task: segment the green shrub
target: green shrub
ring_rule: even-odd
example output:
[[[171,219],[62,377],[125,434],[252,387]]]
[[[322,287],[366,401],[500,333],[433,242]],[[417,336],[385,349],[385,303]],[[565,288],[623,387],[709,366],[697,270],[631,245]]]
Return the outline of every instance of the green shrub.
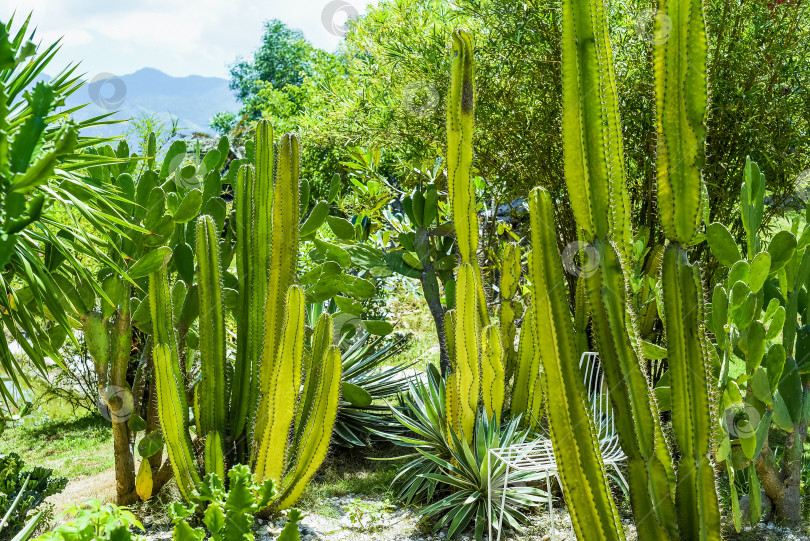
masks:
[[[72,516],[72,519],[58,526],[52,530],[38,537],[36,541],[88,541],[95,540],[140,541],[144,537],[131,532],[130,527],[134,526],[143,531],[143,526],[131,512],[125,507],[120,507],[110,503],[104,504],[99,500],[91,499],[80,505],[75,505],[64,512],[63,516]]]
[[[21,490],[21,498],[17,503],[16,507],[7,518],[0,539],[9,539],[15,536],[25,525],[29,512],[42,505],[47,497],[61,492],[67,484],[67,479],[63,477],[52,477],[53,470],[41,467],[35,467],[31,469],[25,469],[23,460],[15,452],[7,455],[0,455],[0,515],[5,517]]]
[[[206,529],[210,534],[211,541],[232,540],[252,541],[254,536],[251,531],[254,521],[254,514],[267,507],[276,494],[274,481],[270,478],[260,485],[256,483],[248,465],[237,465],[228,471],[229,485],[227,492],[221,479],[214,473],[207,474],[196,492],[192,502],[187,505],[175,501],[168,507],[175,525],[173,536],[174,541],[202,541],[206,536]],[[288,514],[288,521],[277,541],[298,541],[299,537],[297,524],[303,515],[293,508]],[[202,513],[202,522],[205,527],[192,528],[190,524],[198,510]]]

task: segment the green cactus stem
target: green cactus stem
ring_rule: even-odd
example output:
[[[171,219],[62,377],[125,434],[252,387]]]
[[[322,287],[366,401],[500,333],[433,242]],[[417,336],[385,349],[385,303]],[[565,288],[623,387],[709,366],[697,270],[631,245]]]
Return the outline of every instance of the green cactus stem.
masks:
[[[218,244],[219,238],[212,217],[203,215],[199,218],[196,225],[196,256],[199,268],[199,301],[200,305],[199,328],[199,343],[201,372],[200,395],[200,427],[203,435],[215,430],[222,435],[226,429],[227,417],[226,398],[225,355],[225,321],[223,307],[221,269]]]
[[[676,442],[681,453],[677,469],[676,499],[679,529],[683,539],[720,539],[721,523],[714,469],[710,460],[713,406],[709,399],[710,378],[701,336],[705,332],[700,326],[699,318],[702,313],[702,285],[697,267],[689,264],[684,250],[671,244],[665,252],[662,273],[665,324],[667,331],[667,347],[671,379],[672,406],[672,421]]]
[[[538,349],[543,368],[544,387],[565,395],[546,403],[552,441],[564,492],[574,528],[579,539],[625,539],[619,515],[611,494],[582,378],[579,369],[571,317],[553,223],[553,210],[549,193],[540,188],[534,188],[530,193],[531,238],[533,249],[529,257],[529,269],[533,292],[532,309],[535,335],[534,347]]]

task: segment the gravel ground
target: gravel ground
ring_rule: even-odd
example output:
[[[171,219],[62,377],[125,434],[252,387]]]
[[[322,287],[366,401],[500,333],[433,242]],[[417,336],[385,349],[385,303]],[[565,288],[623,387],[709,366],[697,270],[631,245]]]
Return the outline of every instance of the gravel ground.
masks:
[[[447,528],[434,532],[422,525],[417,509],[391,504],[384,500],[351,495],[329,498],[322,502],[318,512],[304,510],[305,515],[299,526],[301,541],[447,541]],[[723,537],[729,541],[810,541],[810,525],[803,525],[803,532],[781,527],[770,522],[759,524],[757,528],[746,526],[740,534],[727,527]],[[501,541],[546,541],[551,539],[549,514],[545,508],[539,508],[531,517],[524,533],[508,532]],[[255,541],[274,541],[286,523],[286,518],[281,516],[269,521],[257,520],[254,529]],[[554,519],[557,541],[572,541],[576,539],[567,511],[563,508],[554,508]],[[146,541],[171,541],[171,526],[164,523],[147,525]],[[628,541],[638,541],[634,526],[626,518],[623,522]],[[474,541],[472,530],[459,536],[457,541]],[[483,540],[488,541],[486,534]]]

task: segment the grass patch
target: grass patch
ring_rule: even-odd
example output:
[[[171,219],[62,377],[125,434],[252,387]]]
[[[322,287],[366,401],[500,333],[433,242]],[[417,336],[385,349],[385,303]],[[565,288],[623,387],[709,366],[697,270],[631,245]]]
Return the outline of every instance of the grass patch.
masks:
[[[396,465],[388,462],[370,460],[365,456],[387,456],[391,449],[372,450],[367,454],[339,448],[336,449],[328,458],[318,473],[306,487],[297,506],[330,517],[339,518],[339,511],[335,505],[326,499],[349,495],[373,497],[382,499],[387,497],[393,499],[391,484],[396,474]]]
[[[37,465],[53,469],[56,475],[73,479],[107,470],[115,466],[112,445],[112,434],[110,422],[98,416],[86,416],[71,418],[52,418],[45,416],[38,420],[29,419],[21,421],[15,427],[7,427],[0,437],[0,453],[5,454],[16,452],[22,457],[27,465]]]

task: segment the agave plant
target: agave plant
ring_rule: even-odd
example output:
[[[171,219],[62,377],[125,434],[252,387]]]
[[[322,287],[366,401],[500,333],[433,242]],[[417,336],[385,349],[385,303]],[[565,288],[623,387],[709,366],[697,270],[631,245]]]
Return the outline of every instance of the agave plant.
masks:
[[[488,418],[485,411],[476,419],[471,443],[447,428],[445,384],[436,366],[430,365],[427,371],[427,383],[410,383],[410,393],[403,398],[404,411],[391,406],[392,413],[401,424],[411,430],[413,434],[399,435],[390,439],[398,445],[413,449],[417,452],[398,457],[394,460],[408,460],[395,479],[395,483],[400,483],[399,498],[409,503],[422,500],[431,501],[438,495],[443,497],[420,511],[425,516],[441,516],[435,526],[437,530],[449,525],[448,538],[452,537],[474,523],[476,540],[481,540],[488,520],[495,526],[499,524],[496,506],[487,511],[489,473],[492,469],[493,501],[500,501],[504,494],[503,524],[520,531],[526,519],[523,509],[538,505],[547,495],[542,491],[527,484],[544,480],[546,474],[533,472],[511,472],[507,486],[504,482],[506,464],[488,454],[491,449],[520,444],[530,439],[530,431],[520,428],[520,417],[515,418],[502,426],[497,417]]]
[[[80,130],[106,122],[103,115],[78,123],[69,117],[77,109],[57,110],[68,97],[84,85],[74,65],[69,65],[46,83],[36,82],[58,51],[58,42],[38,51],[33,41],[35,32],[29,33],[30,17],[12,34],[13,20],[0,26],[0,178],[0,293],[1,298],[0,367],[10,376],[17,391],[29,381],[9,348],[8,335],[19,344],[36,369],[43,371],[46,356],[60,361],[59,349],[67,337],[74,339],[62,300],[63,293],[54,278],[58,273],[81,277],[102,293],[89,270],[79,260],[80,256],[116,267],[108,254],[111,236],[121,233],[119,226],[126,223],[114,202],[118,195],[82,175],[86,167],[121,162],[117,158],[93,154],[87,149],[106,140],[79,137]],[[0,393],[6,409],[15,405],[12,389],[0,385]],[[51,325],[42,325],[42,318],[55,322]]]
[[[344,447],[365,446],[375,431],[396,431],[400,425],[390,416],[388,407],[378,402],[408,391],[409,379],[402,373],[413,365],[398,365],[385,368],[383,364],[400,353],[408,346],[408,335],[374,336],[367,332],[363,334],[342,351],[342,377],[343,387],[353,386],[363,391],[360,402],[347,400],[349,393],[344,393],[335,425],[336,443]]]

